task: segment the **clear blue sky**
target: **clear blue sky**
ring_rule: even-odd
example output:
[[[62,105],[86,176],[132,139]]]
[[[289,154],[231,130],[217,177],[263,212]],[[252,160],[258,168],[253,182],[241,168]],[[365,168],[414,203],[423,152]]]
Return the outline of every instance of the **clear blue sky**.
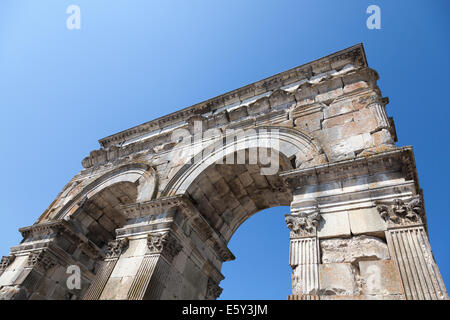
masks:
[[[450,1],[366,1],[362,0],[324,1],[228,1],[69,0],[1,0],[0,5],[0,116],[2,182],[0,188],[0,256],[8,254],[10,248],[21,240],[18,228],[32,224],[54,199],[63,186],[81,169],[81,160],[99,146],[96,140],[112,134],[361,42],[365,45],[369,65],[380,73],[379,85],[384,95],[389,97],[388,114],[394,117],[399,139],[398,146],[413,145],[421,184],[424,190],[432,248],[445,282],[450,285],[450,258],[448,251],[450,224],[449,171],[448,167],[450,131],[448,122],[450,118],[449,99]],[[288,208],[278,208],[258,213],[243,224],[228,244],[238,259],[223,266],[226,279],[222,283],[224,299],[285,299],[290,290],[290,270],[288,264],[288,233],[282,218]],[[68,30],[66,9],[71,3],[81,7],[81,30]],[[372,3],[381,7],[381,30],[368,30],[366,9]]]

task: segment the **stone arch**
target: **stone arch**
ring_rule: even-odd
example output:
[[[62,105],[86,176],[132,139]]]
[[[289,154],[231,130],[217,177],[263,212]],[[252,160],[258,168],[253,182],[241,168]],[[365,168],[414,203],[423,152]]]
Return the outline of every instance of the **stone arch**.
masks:
[[[71,222],[76,228],[99,248],[105,250],[109,241],[115,239],[115,230],[123,226],[128,218],[123,213],[121,206],[154,199],[157,189],[157,177],[153,169],[148,165],[144,163],[133,163],[121,166],[102,175],[89,184],[80,191],[59,210],[58,214],[51,220],[66,220]]]
[[[118,183],[128,183],[136,185],[136,195],[135,202],[148,201],[154,199],[158,186],[158,180],[155,171],[148,164],[142,163],[130,163],[116,168],[100,176],[86,186],[61,208],[55,217],[51,219],[66,219],[82,205],[87,200],[88,200],[104,190]]]
[[[294,169],[298,167],[304,162],[312,160],[317,160],[322,152],[321,148],[317,146],[309,136],[298,130],[291,128],[275,126],[261,126],[251,129],[250,134],[245,134],[245,142],[241,139],[234,140],[230,143],[225,142],[222,148],[211,153],[200,161],[188,161],[174,176],[169,182],[163,191],[161,196],[167,196],[183,194],[194,179],[198,177],[205,169],[218,160],[231,153],[240,151],[247,148],[248,144],[257,147],[264,147],[271,146],[272,149],[276,149],[282,160],[292,161]],[[196,160],[197,154],[191,158]],[[278,141],[273,140],[278,138]],[[203,152],[202,149],[199,153]]]
[[[186,195],[193,200],[198,209],[211,226],[219,234],[228,242],[232,235],[243,222],[258,211],[277,206],[289,206],[292,201],[292,193],[279,176],[279,173],[299,167],[302,162],[312,159],[317,159],[321,151],[307,135],[295,129],[280,127],[258,127],[245,136],[249,144],[242,144],[242,137],[224,144],[218,149],[204,157],[199,162],[187,163],[178,171],[163,191],[163,196]],[[249,145],[253,148],[264,148],[276,151],[279,163],[275,174],[267,175],[261,174],[262,163],[249,164]],[[217,160],[224,158],[231,154],[235,154],[241,150],[245,151],[245,164],[217,164]]]
[[[339,52],[100,140],[101,149],[92,152],[81,162],[86,169],[74,178],[34,225],[20,229],[24,239],[0,260],[0,299],[73,299],[216,299],[222,291],[219,285],[224,278],[220,271],[223,262],[235,259],[227,244],[233,233],[245,219],[263,208],[290,204],[290,215],[285,216],[290,239],[289,264],[293,270],[291,299],[448,299],[444,283],[434,260],[428,239],[423,194],[419,184],[412,147],[395,147],[395,125],[384,109],[389,100],[382,97],[376,82],[379,76],[368,66],[362,45],[357,45]],[[256,131],[247,139],[259,147],[278,151],[280,173],[263,176],[259,170],[265,163],[217,165],[215,161],[223,156],[248,153],[238,140],[223,144],[231,127]],[[171,151],[186,150],[169,135],[178,130],[199,135],[204,126],[217,134],[202,141],[193,148],[203,155],[203,146],[217,137],[223,145],[199,161],[185,164],[186,155],[176,156]],[[82,289],[77,291],[66,287],[66,267],[75,263],[82,267]],[[88,228],[107,227],[109,221],[100,219],[114,214],[119,215],[107,234]],[[158,190],[156,174],[149,165],[132,159],[144,159],[155,166],[164,187]],[[266,132],[278,129],[278,145]],[[376,269],[380,281],[372,281]],[[114,238],[105,249],[105,241]],[[306,131],[313,139],[298,131]]]

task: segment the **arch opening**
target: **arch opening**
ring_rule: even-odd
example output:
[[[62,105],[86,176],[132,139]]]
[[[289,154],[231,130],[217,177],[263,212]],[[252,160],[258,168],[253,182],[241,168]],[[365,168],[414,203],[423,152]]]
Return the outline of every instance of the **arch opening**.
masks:
[[[131,182],[126,181],[113,184],[96,193],[89,198],[85,198],[74,213],[71,214],[70,221],[91,241],[101,249],[105,251],[109,241],[115,239],[115,230],[123,226],[126,222],[127,218],[122,213],[120,207],[124,205],[135,203],[138,196],[138,189],[136,184]]]
[[[259,211],[269,208],[281,206],[289,206],[292,201],[292,192],[287,188],[278,174],[268,175],[261,174],[262,163],[250,164],[246,161],[242,164],[227,164],[212,163],[194,179],[185,192],[199,211],[212,227],[218,233],[228,242],[234,233],[242,223]],[[278,173],[292,168],[290,160],[280,153]],[[249,154],[247,150],[245,159],[249,160]],[[267,153],[272,152],[268,147]],[[235,160],[238,155],[234,152]]]
[[[236,299],[243,300],[285,300],[287,294],[292,288],[292,282],[291,278],[292,270],[288,263],[289,255],[289,234],[286,230],[286,226],[284,222],[284,215],[289,211],[289,207],[280,206],[259,211],[253,216],[246,220],[237,230],[229,242],[228,246],[235,255],[237,260],[227,262],[222,266],[221,271],[225,278],[220,284],[223,289],[222,295],[217,299],[224,300]]]

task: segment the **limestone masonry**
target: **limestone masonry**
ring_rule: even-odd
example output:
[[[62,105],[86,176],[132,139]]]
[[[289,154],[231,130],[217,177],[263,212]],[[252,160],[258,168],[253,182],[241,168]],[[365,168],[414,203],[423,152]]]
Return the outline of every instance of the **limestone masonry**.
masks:
[[[84,169],[72,178],[34,225],[20,229],[24,239],[0,262],[0,299],[216,299],[221,293],[222,263],[235,258],[227,245],[234,232],[245,220],[262,209],[277,206],[290,206],[291,212],[286,215],[286,232],[290,232],[290,257],[288,262],[292,268],[292,293],[286,293],[290,300],[367,299],[448,299],[447,293],[429,244],[423,196],[418,180],[412,147],[395,147],[397,138],[393,120],[386,113],[387,98],[383,98],[377,85],[378,73],[368,66],[362,45],[357,45],[328,56],[100,140],[101,149],[92,151],[82,162]],[[267,164],[260,160],[251,162],[253,150],[276,155],[276,173],[268,175],[261,171]],[[174,138],[174,132],[184,132],[201,139],[193,148]],[[79,266],[80,287],[68,285],[68,266]],[[229,129],[245,129],[245,137],[229,139]],[[224,156],[233,158],[240,153],[244,161],[218,163]],[[203,152],[219,141],[211,153]]]

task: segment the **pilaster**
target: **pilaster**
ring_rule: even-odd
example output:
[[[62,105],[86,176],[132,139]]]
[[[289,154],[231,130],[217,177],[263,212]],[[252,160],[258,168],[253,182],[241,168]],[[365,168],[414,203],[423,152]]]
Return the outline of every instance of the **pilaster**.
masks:
[[[317,228],[321,219],[319,211],[317,207],[309,209],[294,203],[291,207],[291,215],[285,215],[285,219],[290,232],[290,250],[289,263],[293,271],[292,276],[292,295],[288,299],[314,299],[318,295],[319,285],[319,245],[317,233]]]
[[[21,244],[12,248],[9,256],[3,257],[0,266],[0,299],[73,299],[79,297],[86,290],[94,276],[95,261],[102,256],[101,250],[91,243],[66,220],[58,220],[35,225],[20,229],[24,238]],[[67,285],[68,278],[71,274],[67,272],[69,266],[79,266],[81,287],[72,288]]]
[[[411,300],[438,300],[449,299],[440,273],[433,256],[426,231],[424,227],[424,218],[425,218],[422,199],[417,194],[416,196],[407,198],[397,198],[393,200],[385,201],[376,201],[377,209],[382,217],[387,223],[386,237],[390,252],[394,259],[400,272],[402,282],[405,293],[406,299]]]
[[[120,209],[130,218],[123,227],[116,230],[116,242],[126,240],[126,245],[111,246],[114,257],[108,254],[93,284],[89,289],[84,299],[110,299],[131,300],[166,299],[216,299],[220,294],[222,290],[218,285],[224,277],[220,272],[221,263],[234,257],[218,234],[209,225],[202,217],[191,202],[186,198],[177,196],[124,206]]]

